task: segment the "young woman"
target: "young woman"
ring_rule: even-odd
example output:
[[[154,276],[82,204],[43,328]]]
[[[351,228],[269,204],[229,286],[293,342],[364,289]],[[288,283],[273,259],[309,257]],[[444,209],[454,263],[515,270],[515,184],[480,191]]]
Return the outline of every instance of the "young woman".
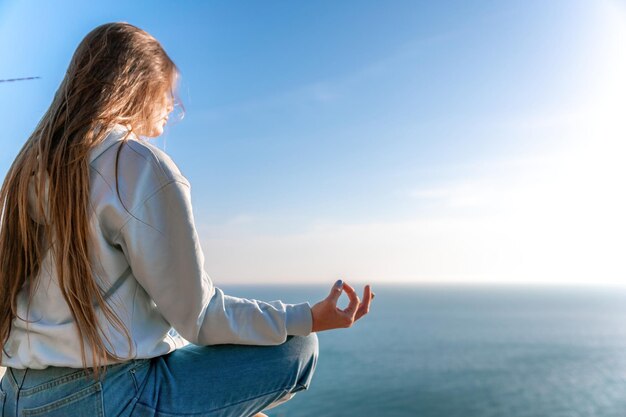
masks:
[[[316,331],[348,327],[368,312],[373,293],[367,285],[361,300],[350,285],[337,281],[327,298],[310,307],[308,303],[265,302],[228,296],[214,286],[203,268],[204,260],[194,225],[188,181],[166,154],[144,139],[160,135],[173,108],[178,70],[156,39],[129,23],[110,23],[95,28],[80,43],[52,103],[12,164],[0,191],[0,337],[3,346],[1,363],[8,368],[0,386],[0,416],[252,416],[287,400],[296,392],[308,388],[316,365],[318,350]],[[346,309],[339,309],[336,302],[344,290],[351,301]]]

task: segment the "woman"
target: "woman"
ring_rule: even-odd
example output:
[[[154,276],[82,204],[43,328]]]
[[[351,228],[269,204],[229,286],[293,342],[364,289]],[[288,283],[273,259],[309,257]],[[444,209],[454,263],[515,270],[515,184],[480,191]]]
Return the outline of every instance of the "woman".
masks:
[[[295,392],[308,388],[316,364],[318,351],[316,332],[350,326],[368,312],[373,293],[366,285],[362,302],[352,287],[338,280],[327,298],[314,305],[250,300],[229,296],[214,286],[203,268],[204,259],[193,222],[189,183],[166,154],[143,139],[160,135],[173,107],[178,69],[155,38],[129,23],[110,23],[95,28],[80,43],[51,105],[11,166],[0,191],[1,216],[0,235],[0,337],[3,343],[2,364],[8,368],[0,386],[2,416],[252,416],[291,398]],[[337,301],[344,289],[351,301],[345,310],[337,309]]]

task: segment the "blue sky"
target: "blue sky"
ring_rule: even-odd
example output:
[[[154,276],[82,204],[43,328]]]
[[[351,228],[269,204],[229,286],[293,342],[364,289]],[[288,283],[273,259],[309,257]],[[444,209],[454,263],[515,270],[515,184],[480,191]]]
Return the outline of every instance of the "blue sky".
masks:
[[[615,190],[621,185],[624,127],[619,116],[624,104],[625,7],[622,1],[468,1],[222,2],[0,2],[0,78],[40,76],[39,80],[0,84],[0,110],[5,131],[0,139],[0,175],[4,175],[17,151],[48,106],[78,43],[94,26],[111,21],[128,21],[158,38],[183,73],[179,92],[187,110],[183,121],[172,123],[155,143],[169,152],[191,182],[195,217],[207,259],[206,269],[217,282],[330,282],[338,277],[358,282],[618,282],[626,271],[619,255],[626,248],[618,233],[626,231],[620,212],[626,205]]]

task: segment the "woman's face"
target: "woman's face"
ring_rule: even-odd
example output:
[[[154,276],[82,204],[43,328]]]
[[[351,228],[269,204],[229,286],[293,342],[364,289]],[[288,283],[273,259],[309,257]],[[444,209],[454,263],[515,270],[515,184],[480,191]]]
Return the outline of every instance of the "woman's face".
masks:
[[[155,137],[160,136],[163,132],[164,127],[167,122],[168,116],[174,108],[173,101],[173,97],[168,89],[163,95],[159,103],[156,103],[152,116],[148,122],[146,127],[146,131],[135,132],[143,136],[150,137]]]

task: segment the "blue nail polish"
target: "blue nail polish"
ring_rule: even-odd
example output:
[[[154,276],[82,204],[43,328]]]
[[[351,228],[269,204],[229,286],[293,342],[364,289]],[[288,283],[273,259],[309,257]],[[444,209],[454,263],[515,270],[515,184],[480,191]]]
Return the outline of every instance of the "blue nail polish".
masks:
[[[335,286],[339,288],[341,288],[343,285],[343,281],[340,279],[336,281]]]

